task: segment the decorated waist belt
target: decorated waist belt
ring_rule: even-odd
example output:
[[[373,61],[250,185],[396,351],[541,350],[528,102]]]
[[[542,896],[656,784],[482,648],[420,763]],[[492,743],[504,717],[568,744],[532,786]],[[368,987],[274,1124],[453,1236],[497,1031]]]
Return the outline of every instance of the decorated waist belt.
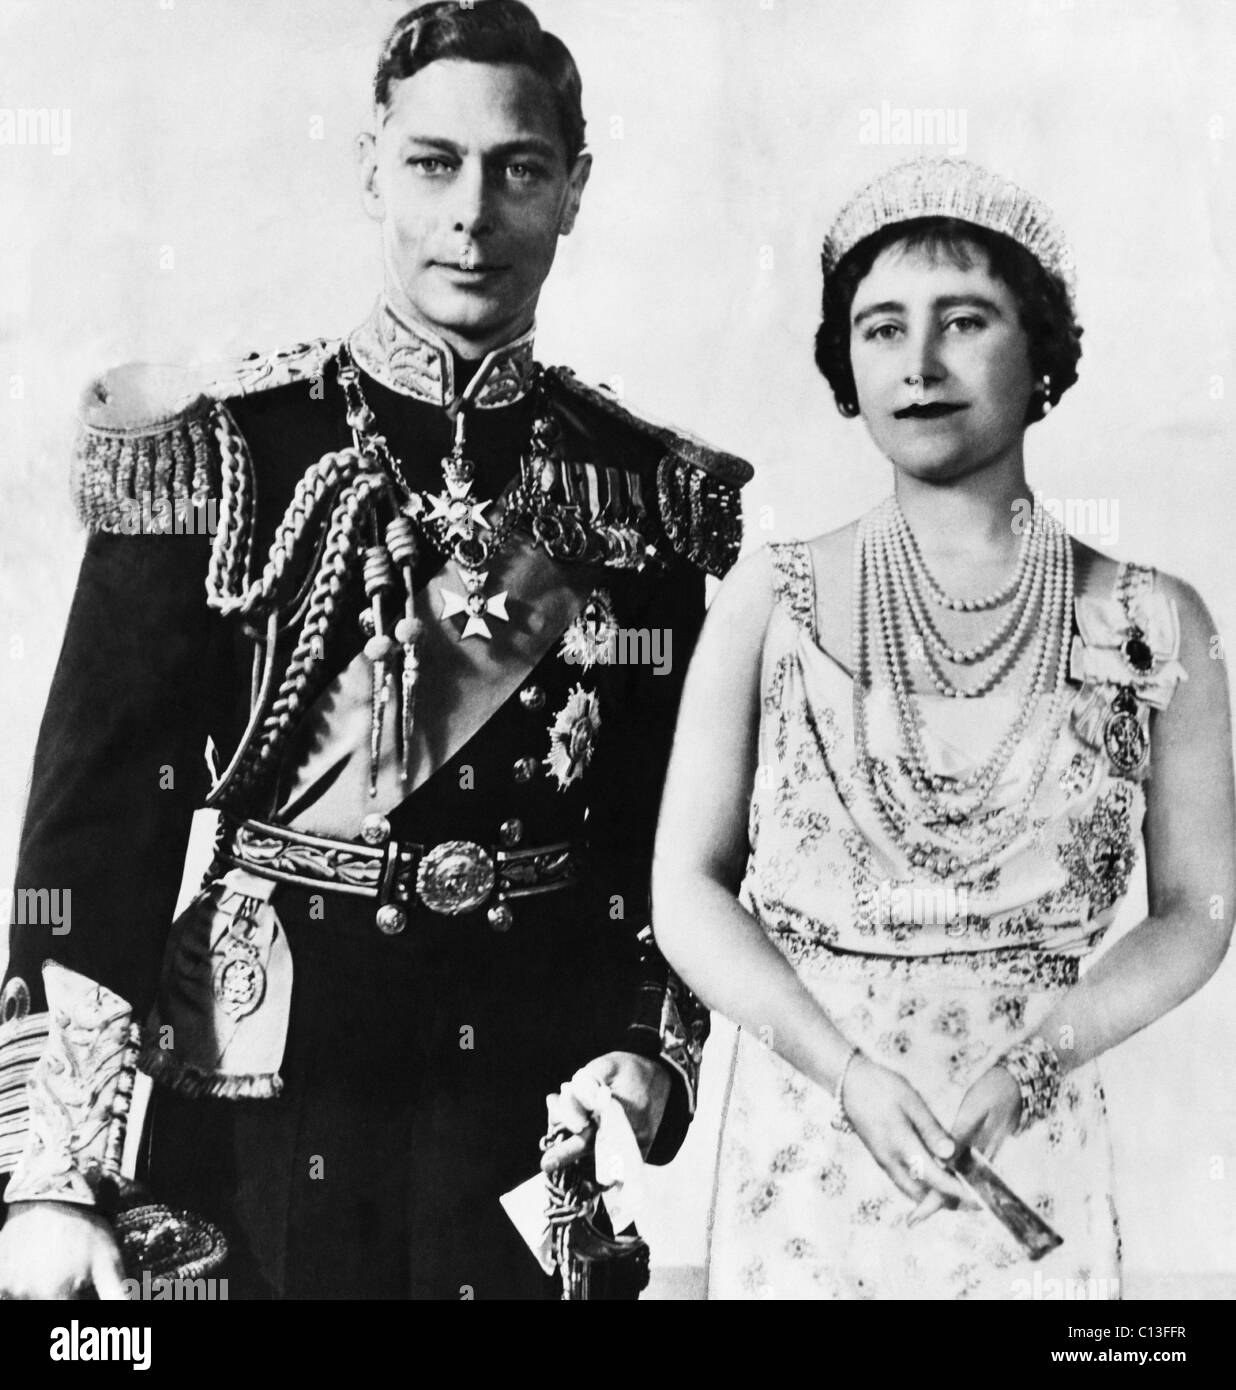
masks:
[[[248,869],[268,879],[310,889],[323,888],[376,900],[376,924],[385,934],[397,934],[406,928],[409,908],[416,902],[435,913],[453,917],[488,906],[488,923],[497,931],[507,931],[515,917],[510,902],[567,888],[579,879],[587,849],[585,841],[568,841],[522,849],[489,848],[467,840],[448,840],[431,847],[391,839],[389,822],[383,816],[370,816],[362,826],[362,843],[326,838],[252,820],[232,822],[220,856],[223,863]]]

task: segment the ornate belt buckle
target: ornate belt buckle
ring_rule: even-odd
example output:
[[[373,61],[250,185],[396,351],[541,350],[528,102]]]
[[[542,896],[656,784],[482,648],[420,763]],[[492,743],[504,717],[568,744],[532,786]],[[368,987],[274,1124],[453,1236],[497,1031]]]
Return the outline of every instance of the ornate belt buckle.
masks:
[[[471,841],[453,840],[440,843],[425,854],[418,865],[416,887],[419,898],[429,910],[448,915],[457,915],[479,908],[489,899],[496,885],[496,869],[492,855],[481,846]]]

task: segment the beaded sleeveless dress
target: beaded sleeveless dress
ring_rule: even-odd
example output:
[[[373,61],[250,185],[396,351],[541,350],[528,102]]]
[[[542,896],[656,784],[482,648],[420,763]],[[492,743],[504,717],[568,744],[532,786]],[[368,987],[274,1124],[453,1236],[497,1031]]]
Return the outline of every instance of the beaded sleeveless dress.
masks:
[[[1155,590],[1155,571],[1124,564],[1111,599],[1077,598],[1067,705],[1021,831],[970,884],[957,888],[910,862],[869,799],[855,756],[852,678],[817,642],[815,581],[806,543],[771,546],[776,594],[762,658],[759,763],[749,820],[750,853],[741,898],[845,1037],[877,1061],[902,1072],[947,1127],[969,1085],[1013,1042],[1028,1036],[1078,976],[1079,963],[1102,939],[1130,882],[1145,806],[1141,776],[1112,750],[1112,702],[1131,689],[1148,742],[1149,708],[1164,708],[1182,672],[1176,608]],[[798,1073],[757,1036],[739,1030],[728,1082],[709,1235],[710,1298],[919,1298],[1119,1297],[1120,1249],[1103,1086],[1093,1063],[1066,1074],[1054,1113],[1001,1148],[996,1169],[1063,1237],[1063,1245],[1035,1264],[987,1211],[942,1211],[916,1229],[905,1226],[913,1204],[896,1189],[855,1134],[836,1128],[833,1096]],[[1014,717],[1016,696],[998,689],[965,701],[916,693],[930,766],[959,778],[987,756]],[[892,695],[877,683],[865,699],[868,748],[886,786],[908,789]],[[1038,770],[1050,700],[1045,698],[991,796],[998,805],[1015,806]],[[1132,632],[1154,655],[1135,672],[1121,656]]]

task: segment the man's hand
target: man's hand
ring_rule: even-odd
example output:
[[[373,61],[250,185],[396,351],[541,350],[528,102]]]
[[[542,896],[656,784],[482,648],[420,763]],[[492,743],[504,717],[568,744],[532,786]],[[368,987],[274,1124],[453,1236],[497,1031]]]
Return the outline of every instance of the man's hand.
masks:
[[[122,1281],[125,1276],[116,1240],[107,1220],[89,1207],[51,1201],[13,1202],[0,1236],[0,1299],[23,1300],[71,1300],[88,1296],[92,1289],[100,1300],[126,1300]]]
[[[542,1158],[542,1170],[552,1172],[592,1150],[596,1126],[596,1115],[583,1103],[598,1083],[605,1085],[622,1106],[644,1154],[648,1152],[662,1119],[670,1093],[671,1082],[667,1070],[658,1061],[625,1051],[607,1053],[583,1067],[561,1090],[546,1097],[549,1128],[567,1130],[571,1136],[554,1145]]]

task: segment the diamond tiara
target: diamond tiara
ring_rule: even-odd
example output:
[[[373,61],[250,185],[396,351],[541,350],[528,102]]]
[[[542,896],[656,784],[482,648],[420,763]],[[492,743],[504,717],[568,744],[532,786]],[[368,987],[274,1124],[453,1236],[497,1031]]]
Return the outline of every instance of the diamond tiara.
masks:
[[[863,188],[841,209],[823,243],[822,258],[825,281],[832,275],[841,259],[861,241],[887,226],[924,217],[953,217],[1008,236],[1034,256],[1047,272],[1062,282],[1072,303],[1075,290],[1074,258],[1068,243],[1050,210],[1042,201],[1010,181],[970,161],[947,157],[921,157],[895,165]]]

